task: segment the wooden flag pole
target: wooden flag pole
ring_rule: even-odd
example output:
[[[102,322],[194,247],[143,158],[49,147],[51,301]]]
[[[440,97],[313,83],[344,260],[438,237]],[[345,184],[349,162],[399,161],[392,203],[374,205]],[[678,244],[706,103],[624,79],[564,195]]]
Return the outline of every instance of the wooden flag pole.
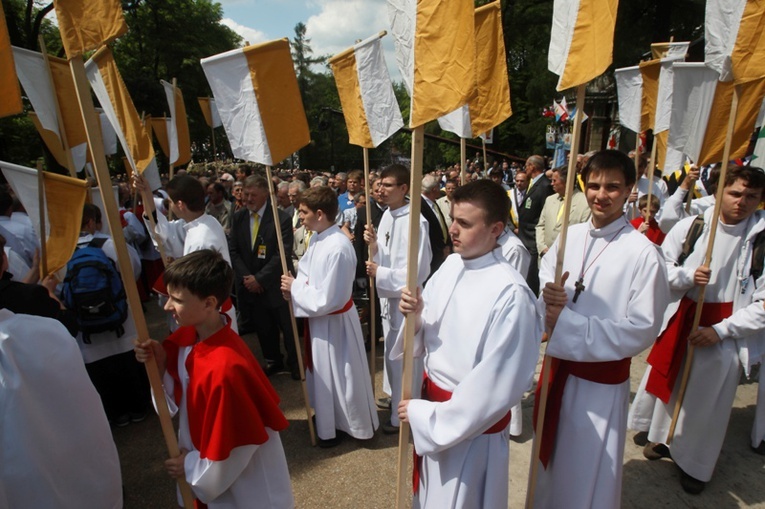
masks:
[[[418,288],[418,277],[419,269],[418,264],[420,232],[419,218],[421,211],[421,196],[424,137],[424,124],[413,129],[412,136],[410,185],[409,194],[410,198],[406,288],[415,296]],[[406,507],[407,497],[409,492],[407,480],[409,452],[409,437],[410,431],[408,422],[401,421],[399,431],[398,458],[398,476],[396,505],[397,509],[402,509]],[[404,320],[404,347],[402,382],[402,400],[410,399],[412,394],[413,374],[413,352],[416,317],[408,314]],[[390,412],[397,412],[397,408],[392,407]]]
[[[59,138],[66,158],[70,176],[77,178],[76,170],[73,158],[69,144],[58,98],[55,88],[56,86],[54,81],[46,46],[43,36],[39,34],[38,41],[43,57],[47,73],[49,77],[51,84],[54,88],[52,96],[54,105],[56,111],[59,131]]]
[[[150,338],[139,296],[123,232],[107,166],[101,134],[86,75],[84,63],[81,57],[74,57],[69,63],[85,128],[95,174],[99,183],[99,189],[105,209],[104,214],[108,221],[117,254],[119,267],[128,302],[133,316],[139,341],[145,341]],[[163,433],[170,457],[174,458],[180,456],[180,451],[162,386],[162,382],[156,361],[153,357],[144,364],[152,390]],[[194,497],[190,487],[184,478],[180,477],[177,481],[186,509],[192,509],[194,505]]]
[[[376,330],[375,281],[375,277],[369,276],[369,288],[368,292],[369,300],[369,320],[370,346],[370,358],[369,363],[373,397],[375,392],[376,356],[376,345],[377,341]],[[370,181],[369,175],[370,171],[368,148],[363,147],[364,180],[366,200],[366,225],[368,229],[372,226],[371,211],[371,198],[369,181]],[[372,247],[368,246],[368,260],[372,261],[373,257]]]
[[[211,133],[211,138],[213,154],[213,162],[217,161],[217,152],[215,138],[215,133],[214,120],[212,112],[212,106],[210,102],[210,97],[208,97],[207,103],[209,111],[211,123],[210,125]]]
[[[639,172],[640,158],[640,126],[636,135],[636,142],[634,154],[636,177],[632,192],[637,193],[638,189]],[[632,214],[630,219],[634,219],[638,215],[637,202],[637,198],[632,205]]]
[[[556,262],[555,277],[556,284],[560,284],[562,277],[571,205],[571,198],[574,192],[574,186],[576,182],[576,167],[584,108],[586,83],[577,87],[577,107],[574,119],[574,127],[571,140],[571,150],[569,155],[568,172],[561,230],[558,239],[558,254]],[[545,376],[538,381],[541,385],[540,399],[538,403],[537,418],[531,458],[531,469],[527,489],[526,503],[525,507],[529,509],[533,507],[534,502],[535,490],[540,462],[539,458],[549,389],[551,362],[551,358],[545,352],[542,371]],[[543,341],[549,338],[546,332]]]
[[[704,266],[709,267],[712,261],[713,248],[721,209],[722,198],[724,193],[724,185],[727,174],[735,122],[738,107],[740,90],[735,86],[732,100],[720,174],[716,191],[715,206],[711,224],[709,224],[709,238],[705,255]],[[688,344],[683,374],[678,391],[667,439],[668,446],[672,441],[687,387],[695,348],[692,344]],[[696,331],[699,326],[706,289],[706,285],[700,287],[691,331]]]
[[[308,424],[311,443],[312,447],[316,445],[316,436],[312,417],[313,413],[310,405],[306,382],[305,372],[301,350],[301,343],[299,337],[296,321],[292,304],[289,302],[289,307],[291,323],[301,381],[303,395]],[[272,210],[283,274],[289,274],[286,255],[283,240],[279,218],[275,189],[272,178],[272,171],[270,166],[266,166],[267,177]]]
[[[467,160],[466,151],[466,139],[460,137],[460,166],[461,170],[460,175],[460,185],[465,185],[467,176],[467,169],[466,158]]]
[[[486,142],[485,138],[482,138],[483,162],[484,160],[484,174],[488,177],[487,173],[489,169],[487,157]],[[489,133],[488,132],[483,135],[485,136]]]
[[[688,192],[687,200],[685,206],[686,213],[690,215],[694,192],[695,192],[695,187],[696,179],[690,178],[690,169],[689,172],[686,176],[689,180],[690,184]]]
[[[40,280],[44,279],[48,276],[47,253],[46,220],[45,212],[46,210],[45,189],[42,159],[37,159],[38,185],[39,222],[40,242],[40,276]]]
[[[648,182],[647,201],[645,220],[646,223],[649,223],[650,217],[650,212],[652,208],[653,186],[654,170],[657,147],[657,139],[654,135],[650,159],[646,169]]]
[[[173,105],[175,105],[175,97],[177,82],[177,78],[174,77],[172,80],[172,97]],[[174,163],[169,161],[170,154],[168,154],[169,172],[169,179],[172,180],[174,173]],[[179,152],[178,140],[177,127],[176,128],[176,147]],[[169,149],[171,142],[169,139],[169,132],[168,134],[168,151],[172,151]],[[170,120],[173,122],[177,121],[176,120],[175,116]]]

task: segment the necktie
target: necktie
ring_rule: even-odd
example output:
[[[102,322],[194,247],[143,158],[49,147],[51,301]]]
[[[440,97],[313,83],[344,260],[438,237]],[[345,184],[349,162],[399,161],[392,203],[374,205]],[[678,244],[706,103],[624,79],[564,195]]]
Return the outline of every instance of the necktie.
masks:
[[[434,209],[437,214],[438,219],[440,224],[442,235],[444,242],[447,242],[448,236],[445,219],[438,204],[434,204]]]
[[[251,237],[252,247],[254,250],[255,246],[260,222],[260,218],[257,212],[253,212],[252,215],[252,226]]]
[[[559,222],[561,221],[561,218],[563,214],[564,208],[564,202],[562,197],[559,197],[560,203],[556,221]]]
[[[309,230],[306,230],[305,239],[306,250],[308,248],[313,231]]]

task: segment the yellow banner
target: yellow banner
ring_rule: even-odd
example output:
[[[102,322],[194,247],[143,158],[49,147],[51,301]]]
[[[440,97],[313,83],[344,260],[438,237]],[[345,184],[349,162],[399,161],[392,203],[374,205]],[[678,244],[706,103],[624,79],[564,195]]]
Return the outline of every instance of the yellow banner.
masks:
[[[744,8],[735,44],[731,56],[731,62],[734,79],[737,83],[758,79],[765,76],[765,2],[749,0]]]
[[[23,112],[20,88],[17,76],[8,32],[4,12],[0,3],[0,117],[15,115]]]
[[[45,195],[50,233],[46,242],[46,248],[47,262],[49,273],[55,272],[65,266],[75,250],[79,236],[83,209],[89,186],[85,181],[48,172],[44,172]]]
[[[330,61],[335,80],[349,136],[349,143],[368,148],[375,148],[370,132],[362,99],[358,77],[358,73],[354,51],[350,51],[348,54],[336,60]]]
[[[245,47],[243,52],[247,60],[257,102],[272,161],[276,164],[310,142],[310,134],[294,69],[288,39],[281,40]]]
[[[641,120],[641,129],[644,130],[654,129],[656,117],[657,98],[659,85],[659,80],[661,68],[661,60],[657,59],[646,62],[641,62],[639,66],[642,78]]]
[[[113,40],[127,32],[128,28],[125,21],[120,0],[56,0],[54,3],[61,37],[66,53],[69,58],[80,55],[86,51],[95,49]]]

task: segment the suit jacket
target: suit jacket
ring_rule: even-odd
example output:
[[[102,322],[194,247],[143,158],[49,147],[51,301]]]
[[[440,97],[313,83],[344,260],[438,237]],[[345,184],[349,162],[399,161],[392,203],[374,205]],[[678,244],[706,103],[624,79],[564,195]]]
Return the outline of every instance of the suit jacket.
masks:
[[[536,243],[538,252],[541,254],[545,248],[549,249],[559,234],[562,227],[563,218],[561,208],[564,202],[563,198],[555,192],[554,194],[548,197],[546,201],[538,223],[536,227]],[[591,212],[585,196],[582,192],[575,190],[572,195],[569,219],[569,224],[571,225],[585,222],[589,220]]]
[[[285,302],[280,291],[280,280],[282,273],[282,268],[274,222],[272,208],[269,200],[266,204],[265,210],[258,229],[257,239],[254,248],[251,241],[250,212],[245,208],[234,214],[231,233],[229,239],[229,250],[235,275],[235,280],[239,288],[238,295],[256,295],[250,293],[242,287],[242,279],[248,275],[253,275],[265,291],[262,295],[270,306],[276,307]],[[293,233],[290,215],[280,210],[278,213],[288,269],[294,273],[292,261]],[[257,250],[260,245],[265,245],[265,258],[259,258]]]
[[[538,223],[546,198],[554,193],[550,180],[544,174],[526,191],[526,195],[519,205],[518,211],[519,229],[518,235],[524,245],[533,256],[537,256],[536,237],[536,225]]]
[[[421,197],[421,214],[427,220],[429,228],[429,236],[432,254],[430,269],[430,274],[433,275],[443,262],[445,258],[444,252],[446,247],[451,247],[451,240],[447,233],[446,242],[444,239],[440,221],[436,214],[427,202],[424,197]]]

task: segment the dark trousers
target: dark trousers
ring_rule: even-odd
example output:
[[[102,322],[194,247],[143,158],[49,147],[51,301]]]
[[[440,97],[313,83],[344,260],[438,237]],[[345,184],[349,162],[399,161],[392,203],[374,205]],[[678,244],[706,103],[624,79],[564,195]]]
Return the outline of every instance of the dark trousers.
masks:
[[[144,366],[135,359],[134,351],[129,351],[121,354],[114,355],[85,365],[88,374],[101,399],[108,419],[113,420],[130,413],[143,413],[148,409],[150,401],[150,387]]]
[[[241,318],[240,331],[254,331],[257,335],[263,356],[268,363],[283,364],[282,351],[280,345],[280,332],[283,339],[287,358],[287,364],[291,366],[297,364],[297,359],[288,302],[284,300],[275,304],[269,302],[263,295],[251,293],[242,286],[237,288],[237,303]]]

